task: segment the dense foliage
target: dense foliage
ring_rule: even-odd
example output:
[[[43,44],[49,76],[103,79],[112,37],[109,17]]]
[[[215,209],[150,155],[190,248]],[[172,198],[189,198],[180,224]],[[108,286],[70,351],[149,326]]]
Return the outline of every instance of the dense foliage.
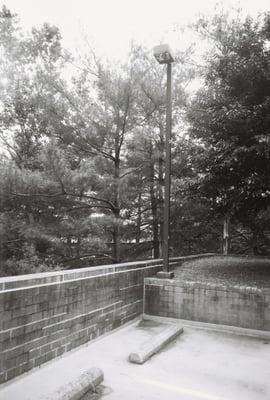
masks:
[[[0,159],[0,274],[15,274],[149,257],[160,257],[162,244],[164,179],[165,71],[141,46],[134,46],[126,63],[114,67],[99,60],[91,49],[77,59],[63,48],[59,29],[48,24],[33,29],[29,35],[21,31],[18,17],[4,7],[0,12],[0,135],[3,152]],[[223,217],[227,215],[234,219],[233,229],[236,233],[235,250],[245,252],[254,247],[249,234],[256,234],[256,244],[260,245],[259,236],[265,240],[264,247],[266,252],[269,194],[269,56],[269,18],[260,23],[248,20],[244,23],[218,18],[213,22],[199,21],[197,29],[210,31],[215,47],[207,65],[204,86],[190,104],[188,92],[184,89],[194,76],[194,70],[188,62],[192,54],[178,54],[186,63],[174,63],[173,134],[172,153],[171,254],[176,255],[221,250]],[[189,122],[184,124],[187,113]]]
[[[200,20],[196,27],[200,33],[212,40],[214,45],[207,59],[207,67],[204,77],[206,82],[197,95],[189,111],[189,118],[191,125],[190,134],[205,146],[205,151],[200,163],[200,171],[204,174],[200,184],[200,189],[211,201],[213,210],[221,215],[226,215],[232,220],[242,225],[242,231],[247,229],[253,233],[253,247],[255,252],[260,253],[258,240],[265,245],[269,244],[269,239],[267,235],[269,231],[270,177],[270,15],[265,15],[254,22],[250,17],[242,21],[239,17],[231,20],[225,15],[215,16],[214,21]]]

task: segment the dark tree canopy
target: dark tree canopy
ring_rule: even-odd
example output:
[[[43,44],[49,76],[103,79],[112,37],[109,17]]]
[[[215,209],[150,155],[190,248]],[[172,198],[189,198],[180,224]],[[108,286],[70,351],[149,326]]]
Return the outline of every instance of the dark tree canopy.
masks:
[[[259,212],[267,208],[270,202],[270,40],[269,14],[254,21],[248,17],[243,23],[239,18],[231,21],[221,15],[211,22],[201,20],[198,25],[198,29],[213,40],[214,47],[209,56],[205,76],[205,86],[198,93],[189,111],[190,131],[193,137],[200,141],[205,147],[205,152],[200,164],[204,176],[201,182],[202,191],[212,198],[212,206],[223,215],[228,214],[236,217],[240,220],[246,220],[250,215],[254,216]]]
[[[0,161],[0,274],[13,274],[82,266],[151,257],[160,258],[163,236],[165,119],[166,103],[166,70],[157,63],[147,49],[133,45],[126,62],[121,65],[112,65],[99,59],[89,45],[85,46],[85,54],[71,55],[63,47],[59,29],[46,23],[28,33],[22,31],[18,17],[4,7],[0,12],[0,139],[3,150]],[[194,76],[195,67],[188,63],[193,52],[180,53],[173,69],[173,112],[170,233],[171,255],[180,255],[221,250],[223,216],[234,218],[235,228],[238,232],[237,251],[249,251],[263,241],[266,249],[270,247],[269,239],[265,232],[269,223],[269,184],[270,108],[269,59],[270,18],[266,15],[257,20],[233,20],[223,15],[216,15],[213,21],[200,20],[196,27],[213,45],[213,49],[208,55],[204,76],[204,84],[191,103],[186,88]]]

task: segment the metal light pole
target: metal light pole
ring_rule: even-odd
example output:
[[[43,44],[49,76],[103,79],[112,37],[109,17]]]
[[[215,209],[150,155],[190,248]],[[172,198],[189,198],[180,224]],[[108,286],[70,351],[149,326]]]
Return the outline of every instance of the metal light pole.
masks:
[[[166,129],[165,152],[165,189],[164,212],[163,237],[163,247],[162,251],[163,261],[163,271],[159,272],[158,276],[162,278],[174,278],[174,273],[169,271],[169,240],[170,232],[169,228],[170,218],[170,197],[171,175],[171,137],[172,115],[172,104],[171,95],[172,89],[171,85],[172,77],[172,65],[171,65],[174,60],[172,53],[168,45],[161,45],[154,48],[154,55],[157,60],[160,64],[167,64],[167,79],[166,102]]]

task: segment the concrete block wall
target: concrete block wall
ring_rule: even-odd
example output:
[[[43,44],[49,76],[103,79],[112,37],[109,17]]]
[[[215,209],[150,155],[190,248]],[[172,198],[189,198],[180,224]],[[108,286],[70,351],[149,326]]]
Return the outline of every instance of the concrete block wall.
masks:
[[[72,270],[33,274],[0,278],[0,384],[34,368],[121,325],[139,315],[143,312],[143,286],[144,278],[154,276],[162,267],[162,259],[156,259]],[[176,257],[169,259],[173,269],[188,259],[206,257],[214,254],[206,254],[186,257]]]
[[[143,309],[143,282],[145,277],[154,276],[161,268],[161,260],[153,260],[146,262],[130,263],[49,273],[34,274],[0,279],[0,384],[13,378],[101,335],[119,326],[141,314]]]
[[[144,312],[145,314],[205,322],[209,323],[220,324],[253,329],[270,331],[270,289],[261,289],[254,287],[234,286],[230,286],[214,284],[206,284],[202,282],[185,282],[178,280],[163,280],[155,278],[145,278],[145,290]]]

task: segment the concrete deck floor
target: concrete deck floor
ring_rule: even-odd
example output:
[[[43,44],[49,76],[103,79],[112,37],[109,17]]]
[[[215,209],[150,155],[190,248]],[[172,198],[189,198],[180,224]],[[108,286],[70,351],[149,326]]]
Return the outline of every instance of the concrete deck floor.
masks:
[[[96,341],[42,367],[4,386],[0,391],[0,400],[32,400],[49,399],[58,400],[52,394],[61,381],[64,384],[91,367],[98,367],[103,370],[105,378],[99,394],[86,395],[83,400],[94,400],[102,398],[109,400],[200,400],[270,400],[270,342],[266,340],[237,335],[223,332],[217,332],[190,327],[184,327],[184,333],[143,365],[131,364],[127,359],[130,352],[162,330],[162,325],[152,322],[142,324],[137,321]]]

